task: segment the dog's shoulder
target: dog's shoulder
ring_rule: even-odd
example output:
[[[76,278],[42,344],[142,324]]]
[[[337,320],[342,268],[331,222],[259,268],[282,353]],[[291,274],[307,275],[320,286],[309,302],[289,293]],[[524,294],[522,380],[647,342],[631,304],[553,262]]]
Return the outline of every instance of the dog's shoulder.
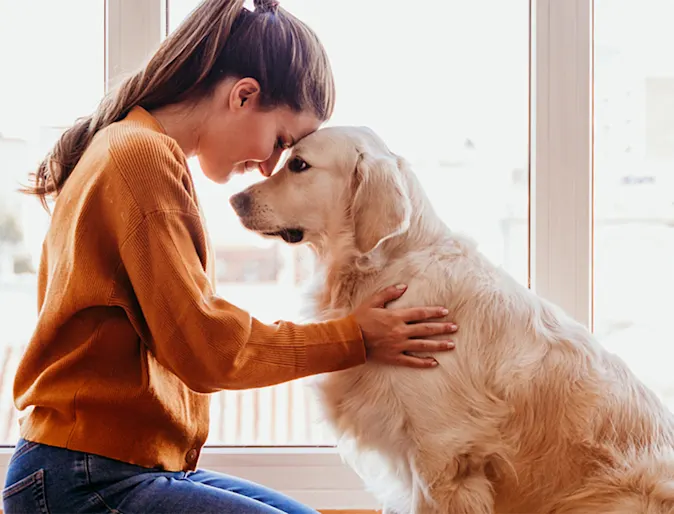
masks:
[[[452,306],[464,305],[472,299],[480,302],[485,291],[501,292],[505,293],[513,286],[508,275],[494,265],[478,251],[477,246],[472,240],[461,236],[453,236],[438,244],[413,249],[388,262],[379,275],[376,286],[401,282],[408,285],[408,292],[391,306],[408,306],[439,305],[438,301],[452,311]]]

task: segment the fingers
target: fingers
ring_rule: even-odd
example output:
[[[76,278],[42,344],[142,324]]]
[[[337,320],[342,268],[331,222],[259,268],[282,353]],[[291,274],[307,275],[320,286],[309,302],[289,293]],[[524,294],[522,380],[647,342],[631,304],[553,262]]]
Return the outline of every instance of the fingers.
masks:
[[[434,322],[427,322],[425,323],[419,323],[407,325],[406,334],[408,338],[426,338],[432,336],[455,333],[457,331],[457,327],[454,323]]]
[[[451,350],[455,348],[455,344],[451,341],[418,340],[410,340],[405,343],[403,351],[406,352],[439,352]]]
[[[371,296],[365,303],[369,308],[383,308],[388,303],[401,297],[407,289],[406,285],[401,284],[389,287]]]
[[[401,354],[395,359],[395,364],[397,365],[414,368],[430,368],[434,367],[438,365],[437,361],[431,357],[418,357]]]
[[[454,342],[448,341],[415,340],[409,340],[405,347],[404,352],[437,352],[451,350],[455,348]],[[399,353],[393,362],[397,365],[416,368],[428,368],[437,366],[438,362],[433,357],[425,356],[424,357],[409,355],[405,353]]]
[[[439,318],[447,315],[448,311],[445,307],[422,307],[402,309],[397,309],[393,311],[402,320],[407,323],[412,323],[429,319]],[[407,289],[407,285],[401,284],[389,287],[375,294],[363,303],[370,308],[383,308],[389,303],[401,297]]]
[[[448,315],[448,310],[443,307],[420,307],[418,308],[410,308],[393,310],[401,319],[407,323],[411,323],[431,319],[438,318]]]

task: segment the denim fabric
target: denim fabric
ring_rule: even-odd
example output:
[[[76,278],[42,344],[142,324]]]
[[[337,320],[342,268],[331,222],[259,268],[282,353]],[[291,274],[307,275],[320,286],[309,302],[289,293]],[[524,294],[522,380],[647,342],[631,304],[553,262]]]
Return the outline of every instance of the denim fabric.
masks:
[[[17,446],[9,466],[3,497],[4,514],[63,514],[86,513],[147,514],[281,514],[317,514],[312,510],[277,492],[247,481],[217,473],[201,470],[194,472],[168,472],[140,467],[90,454],[73,451],[21,440]]]

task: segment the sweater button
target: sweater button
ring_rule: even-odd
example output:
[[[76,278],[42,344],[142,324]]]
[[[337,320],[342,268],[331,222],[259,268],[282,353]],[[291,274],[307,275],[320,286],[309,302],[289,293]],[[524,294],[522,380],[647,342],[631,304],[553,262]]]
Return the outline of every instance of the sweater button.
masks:
[[[188,464],[193,464],[197,461],[198,455],[198,451],[195,449],[191,449],[186,455],[185,459]]]

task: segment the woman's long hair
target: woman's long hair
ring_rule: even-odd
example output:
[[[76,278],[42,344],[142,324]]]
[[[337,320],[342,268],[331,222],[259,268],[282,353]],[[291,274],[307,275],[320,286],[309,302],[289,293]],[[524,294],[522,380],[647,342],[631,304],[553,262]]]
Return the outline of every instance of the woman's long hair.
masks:
[[[254,0],[255,11],[243,8],[244,0],[204,0],[162,44],[144,68],[121,84],[117,89],[104,98],[93,115],[80,119],[64,133],[31,177],[33,183],[23,191],[38,196],[45,207],[49,196],[56,197],[98,131],[125,117],[133,107],[140,106],[150,110],[186,100],[196,100],[210,94],[223,79],[252,77],[261,85],[261,106],[266,107],[285,105],[298,112],[308,110],[325,122],[331,115],[334,107],[335,87],[331,69],[326,52],[314,32],[272,0]]]

